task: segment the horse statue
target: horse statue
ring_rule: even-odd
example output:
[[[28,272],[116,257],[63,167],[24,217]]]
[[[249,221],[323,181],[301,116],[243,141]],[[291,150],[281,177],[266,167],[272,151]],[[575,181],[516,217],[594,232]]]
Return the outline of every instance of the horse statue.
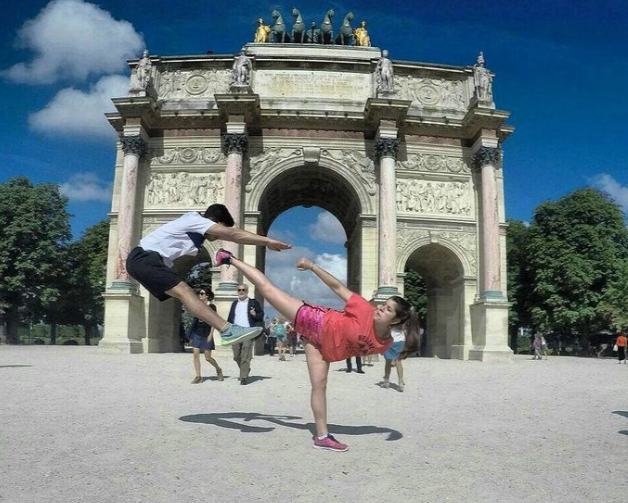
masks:
[[[293,43],[297,43],[297,38],[300,43],[304,43],[305,39],[305,25],[302,17],[298,9],[293,8],[292,13],[294,19],[291,37]]]
[[[339,34],[335,42],[340,45],[354,45],[354,35],[352,26],[351,25],[351,21],[355,18],[352,12],[347,13],[339,30]]]
[[[275,42],[286,43],[286,27],[284,23],[283,19],[281,15],[277,10],[273,10],[272,14],[272,18],[275,20],[275,24],[271,27],[271,31],[273,35]]]
[[[330,9],[327,13],[320,27],[320,32],[319,43],[324,44],[334,44],[333,31],[333,26],[330,19],[334,16],[334,11]]]

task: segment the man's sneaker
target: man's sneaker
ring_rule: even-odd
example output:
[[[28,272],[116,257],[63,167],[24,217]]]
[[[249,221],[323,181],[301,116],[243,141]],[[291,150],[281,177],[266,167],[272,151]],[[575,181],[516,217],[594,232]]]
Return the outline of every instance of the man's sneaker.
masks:
[[[231,265],[231,259],[234,255],[230,252],[221,248],[218,251],[215,258],[215,265]]]
[[[348,450],[348,446],[347,445],[337,441],[330,433],[325,438],[319,439],[315,435],[314,439],[314,443],[313,447],[317,449],[322,449],[334,451],[339,452],[344,452]]]
[[[236,325],[228,324],[222,332],[220,332],[221,340],[221,345],[226,346],[252,339],[260,335],[263,329],[262,327],[244,327]]]

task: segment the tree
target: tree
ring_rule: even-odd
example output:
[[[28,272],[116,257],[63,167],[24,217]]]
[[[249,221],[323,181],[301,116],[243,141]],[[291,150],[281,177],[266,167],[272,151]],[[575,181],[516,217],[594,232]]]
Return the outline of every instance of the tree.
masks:
[[[623,260],[619,267],[619,274],[614,279],[610,281],[609,285],[605,293],[601,308],[606,313],[615,329],[627,332],[628,330],[628,260]]]
[[[521,221],[508,221],[507,246],[508,298],[512,305],[509,314],[509,327],[511,346],[515,352],[518,345],[517,336],[520,327],[527,327],[531,325],[531,305],[533,289],[533,279],[531,275],[527,249],[530,236],[529,227]]]
[[[610,321],[602,302],[607,295],[608,288],[620,275],[623,262],[628,256],[628,231],[620,208],[609,196],[595,189],[580,189],[554,202],[543,203],[536,209],[534,218],[529,230],[530,234],[527,249],[530,271],[534,284],[531,313],[533,323],[540,328],[577,332],[583,346],[587,346],[591,331],[607,327]]]
[[[58,185],[48,184],[33,185],[27,178],[20,177],[11,179],[0,185],[0,307],[4,312],[4,319],[7,325],[7,341],[14,343],[18,342],[17,331],[19,321],[37,321],[50,304],[56,302],[60,295],[58,285],[63,273],[63,264],[65,257],[65,248],[70,238],[69,215],[67,211],[67,198],[59,193]]]
[[[67,277],[67,286],[62,300],[56,308],[55,313],[64,324],[82,325],[84,329],[85,345],[90,345],[92,336],[97,333],[97,327],[104,322],[104,300],[102,296],[105,289],[107,255],[110,225],[108,220],[104,220],[86,230],[81,238],[68,247],[68,261],[69,269]]]
[[[406,276],[404,282],[404,298],[414,307],[418,314],[421,327],[425,328],[427,316],[427,286],[421,274],[415,270],[411,269],[406,271]]]

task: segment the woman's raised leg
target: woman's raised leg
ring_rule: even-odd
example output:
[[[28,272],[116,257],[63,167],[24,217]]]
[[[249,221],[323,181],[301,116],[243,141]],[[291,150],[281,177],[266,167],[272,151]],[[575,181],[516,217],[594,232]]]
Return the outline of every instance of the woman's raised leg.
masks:
[[[269,279],[260,271],[254,267],[241,261],[235,257],[231,257],[231,264],[241,271],[246,278],[253,284],[262,296],[290,322],[294,323],[298,309],[303,305],[302,301],[284,292],[271,283]]]

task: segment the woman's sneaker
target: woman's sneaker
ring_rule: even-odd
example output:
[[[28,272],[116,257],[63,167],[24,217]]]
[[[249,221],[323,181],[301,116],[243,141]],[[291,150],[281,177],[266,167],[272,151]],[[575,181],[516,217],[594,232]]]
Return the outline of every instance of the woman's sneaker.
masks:
[[[221,340],[221,345],[226,346],[252,339],[260,335],[263,329],[262,327],[245,327],[234,325],[228,323],[224,330],[220,332]]]
[[[344,452],[348,450],[348,446],[347,445],[337,441],[330,433],[325,438],[319,439],[315,435],[314,439],[314,443],[313,447],[317,449],[322,449],[334,451],[339,452]]]
[[[224,249],[220,248],[217,253],[215,259],[215,264],[218,265],[226,265],[230,266],[231,264],[231,259],[234,255],[232,253]]]

